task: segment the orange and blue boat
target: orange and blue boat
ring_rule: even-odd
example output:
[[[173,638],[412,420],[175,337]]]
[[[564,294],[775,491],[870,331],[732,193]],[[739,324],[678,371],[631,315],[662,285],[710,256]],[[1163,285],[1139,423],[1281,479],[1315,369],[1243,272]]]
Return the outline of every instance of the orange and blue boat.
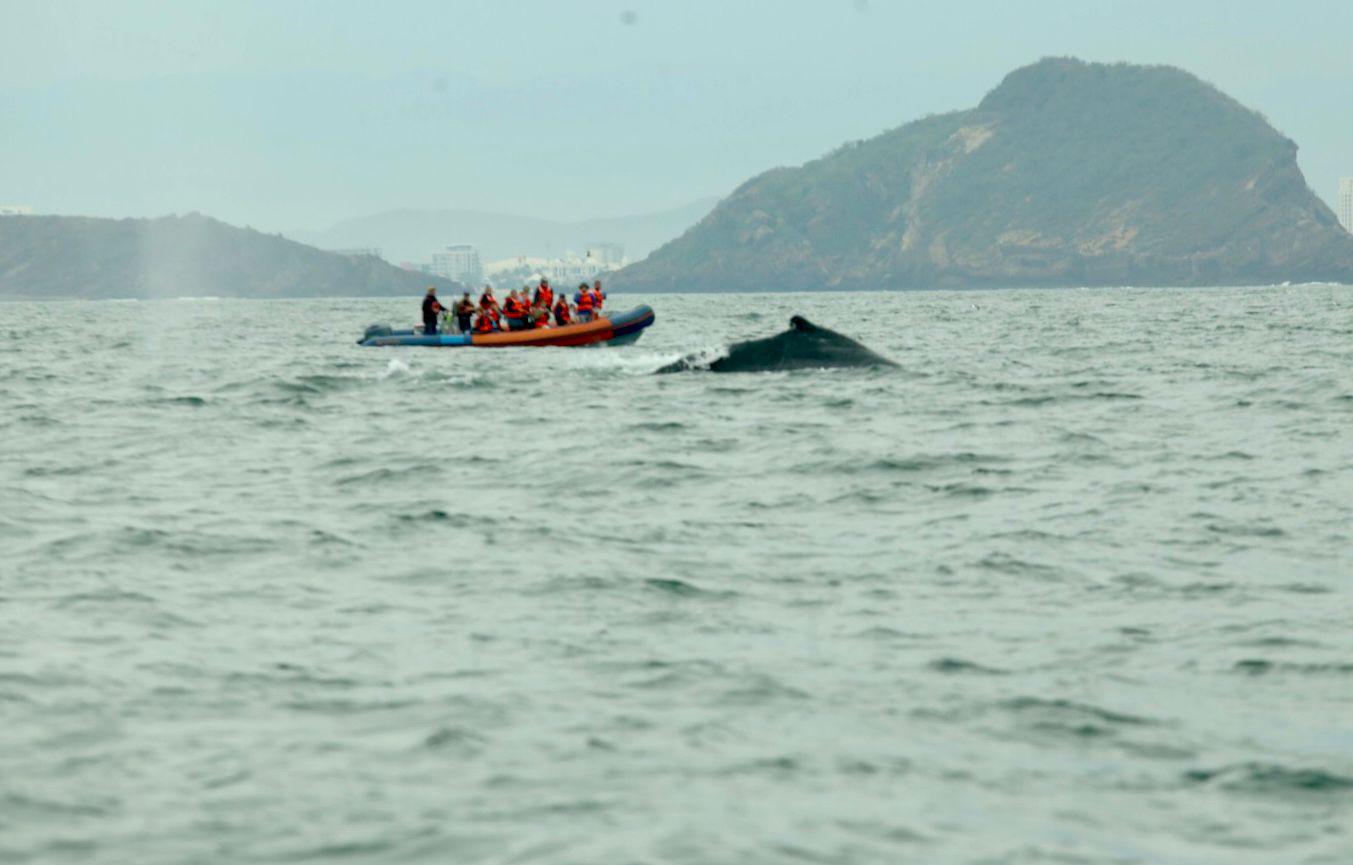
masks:
[[[589,322],[519,331],[497,331],[489,333],[448,333],[426,334],[419,330],[393,330],[387,325],[370,325],[357,343],[363,346],[497,347],[577,346],[582,345],[624,345],[634,343],[655,320],[655,313],[647,304],[622,313],[604,315]]]

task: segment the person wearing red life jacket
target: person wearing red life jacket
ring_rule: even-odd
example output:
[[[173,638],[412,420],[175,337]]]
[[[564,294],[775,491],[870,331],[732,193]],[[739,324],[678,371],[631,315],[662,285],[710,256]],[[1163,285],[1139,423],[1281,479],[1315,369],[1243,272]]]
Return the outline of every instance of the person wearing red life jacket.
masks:
[[[509,332],[527,329],[527,320],[528,310],[524,300],[517,291],[513,290],[503,304],[502,311],[507,323]]]
[[[488,312],[480,312],[475,321],[474,328],[474,333],[479,334],[484,334],[491,333],[496,329],[493,317]]]
[[[550,310],[548,306],[542,305],[537,305],[532,312],[534,324],[536,328],[542,329],[550,327]]]
[[[571,323],[571,318],[568,300],[565,296],[560,295],[554,307],[554,318],[556,326],[564,326]]]
[[[498,301],[494,298],[491,286],[486,285],[483,292],[480,297],[478,306],[482,310],[492,308],[496,309],[498,306]]]
[[[542,278],[534,294],[533,299],[533,304],[543,304],[547,309],[552,307],[553,303],[553,291],[549,283],[548,278]]]
[[[606,296],[602,288],[602,284],[599,278],[594,281],[592,291],[595,308],[599,313],[603,306]]]
[[[587,284],[584,281],[580,286],[578,291],[574,299],[578,315],[579,322],[589,322],[593,320],[593,313],[595,306],[595,300]]]

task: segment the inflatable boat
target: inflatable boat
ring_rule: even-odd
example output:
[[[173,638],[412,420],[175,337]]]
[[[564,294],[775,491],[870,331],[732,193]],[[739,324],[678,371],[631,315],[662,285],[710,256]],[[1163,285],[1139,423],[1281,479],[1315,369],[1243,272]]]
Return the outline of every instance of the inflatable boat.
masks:
[[[502,347],[531,346],[572,346],[594,344],[623,345],[635,342],[655,319],[653,310],[646,305],[623,313],[609,314],[586,323],[518,331],[498,331],[487,333],[448,333],[426,334],[420,330],[392,330],[388,325],[370,325],[357,343],[362,346]]]

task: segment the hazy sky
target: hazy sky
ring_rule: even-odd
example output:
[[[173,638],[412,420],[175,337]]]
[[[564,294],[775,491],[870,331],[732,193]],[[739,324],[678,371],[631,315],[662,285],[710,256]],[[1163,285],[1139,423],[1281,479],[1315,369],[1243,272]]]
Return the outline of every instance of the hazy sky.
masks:
[[[325,226],[341,219],[399,207],[469,208],[567,218],[647,212],[730,191],[745,179],[775,165],[795,164],[928,113],[971,107],[1011,69],[1050,55],[1179,65],[1259,110],[1301,146],[1300,163],[1316,193],[1332,201],[1339,175],[1353,175],[1353,1],[1291,3],[1197,0],[912,3],[883,0],[619,0],[462,0],[458,2],[260,2],[0,0],[0,203],[29,204],[41,212],[143,217],[194,210],[267,230]]]

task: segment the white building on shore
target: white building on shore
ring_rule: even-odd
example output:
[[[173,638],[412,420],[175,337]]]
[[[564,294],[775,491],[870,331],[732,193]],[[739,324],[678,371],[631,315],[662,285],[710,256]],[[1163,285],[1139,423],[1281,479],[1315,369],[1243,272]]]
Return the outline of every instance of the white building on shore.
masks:
[[[483,278],[483,271],[478,250],[474,246],[466,244],[448,245],[444,250],[432,255],[429,272],[469,286],[476,286]]]
[[[543,277],[561,286],[570,287],[575,283],[594,280],[604,274],[624,266],[627,262],[622,245],[610,243],[596,243],[580,255],[572,251],[566,252],[563,256],[555,258],[520,256],[489,262],[485,267],[486,275],[498,285],[512,288],[537,281]]]
[[[438,252],[432,253],[432,265],[428,268],[429,272],[468,286],[477,286],[484,277],[484,270],[479,261],[479,250],[468,244],[453,244]]]
[[[24,205],[8,205],[0,204],[0,217],[11,216],[20,216],[33,215],[34,211],[31,207]]]
[[[617,269],[627,263],[625,258],[623,245],[610,242],[596,242],[591,245],[587,253],[587,257],[607,267]]]

